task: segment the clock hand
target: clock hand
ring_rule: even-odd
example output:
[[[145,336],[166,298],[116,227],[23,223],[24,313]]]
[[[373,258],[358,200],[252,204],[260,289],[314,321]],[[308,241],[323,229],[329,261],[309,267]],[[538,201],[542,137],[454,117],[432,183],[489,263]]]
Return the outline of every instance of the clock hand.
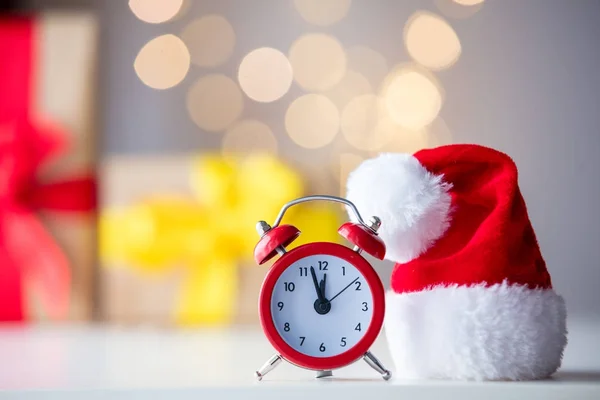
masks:
[[[329,302],[331,302],[342,293],[347,289],[355,282],[360,278],[358,277],[351,282],[343,289],[329,300]]]
[[[317,293],[319,303],[320,302],[325,302],[327,301],[324,297],[321,291],[319,284],[317,280],[316,274],[314,269],[311,265],[310,269],[314,286]]]
[[[331,310],[331,306],[329,301],[323,295],[325,287],[326,278],[325,274],[320,284],[317,281],[316,274],[314,269],[311,265],[311,273],[314,286],[318,296],[313,305],[316,312],[321,315],[325,315]]]
[[[322,280],[321,280],[319,285],[321,294],[322,294],[323,299],[327,300],[325,293],[326,281],[326,274],[325,272]]]

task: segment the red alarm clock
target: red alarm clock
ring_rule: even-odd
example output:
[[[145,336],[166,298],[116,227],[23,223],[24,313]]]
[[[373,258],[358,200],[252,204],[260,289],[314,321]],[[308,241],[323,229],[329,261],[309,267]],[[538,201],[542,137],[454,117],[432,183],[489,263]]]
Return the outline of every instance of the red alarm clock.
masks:
[[[364,222],[354,204],[343,198],[331,196],[309,196],[294,200],[284,205],[272,227],[264,221],[257,222],[257,231],[261,237],[253,252],[257,264],[263,264],[279,254],[280,258],[272,265],[263,282],[259,298],[259,312],[261,324],[266,336],[277,352],[255,374],[259,380],[281,362],[285,360],[299,367],[317,371],[317,377],[332,376],[331,370],[346,366],[362,358],[387,380],[391,377],[390,372],[368,351],[382,329],[385,310],[384,288],[375,270],[361,254],[362,251],[382,260],[385,255],[385,245],[377,233],[381,222],[376,216],[370,218],[369,223]],[[300,235],[300,231],[292,225],[279,225],[286,211],[292,205],[315,200],[333,201],[345,204],[354,214],[358,222],[346,222],[337,231],[353,245],[353,249],[336,243],[318,242],[305,244],[287,252],[286,248]]]

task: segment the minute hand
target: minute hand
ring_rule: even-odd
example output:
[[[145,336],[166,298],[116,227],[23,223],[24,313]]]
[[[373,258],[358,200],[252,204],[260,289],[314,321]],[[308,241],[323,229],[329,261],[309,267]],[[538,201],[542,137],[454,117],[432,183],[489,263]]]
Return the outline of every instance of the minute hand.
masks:
[[[351,282],[343,289],[338,293],[330,299],[329,298],[329,302],[331,302],[342,293],[346,290],[354,283],[360,278],[358,277]]]

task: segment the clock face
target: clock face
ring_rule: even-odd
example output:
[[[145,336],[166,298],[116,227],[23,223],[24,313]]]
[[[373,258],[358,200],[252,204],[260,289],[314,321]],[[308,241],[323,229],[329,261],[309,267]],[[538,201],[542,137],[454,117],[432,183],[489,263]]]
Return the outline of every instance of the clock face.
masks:
[[[332,357],[346,352],[359,342],[367,332],[373,318],[373,294],[363,274],[354,266],[344,259],[331,255],[311,255],[299,259],[285,269],[275,283],[272,293],[270,307],[274,325],[278,333],[288,345],[298,352],[313,357]]]

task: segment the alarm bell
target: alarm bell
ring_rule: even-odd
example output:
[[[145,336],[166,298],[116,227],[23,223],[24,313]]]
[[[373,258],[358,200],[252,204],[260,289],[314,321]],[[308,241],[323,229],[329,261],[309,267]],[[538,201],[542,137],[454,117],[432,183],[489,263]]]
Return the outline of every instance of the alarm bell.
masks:
[[[338,233],[352,244],[374,257],[378,259],[383,260],[385,256],[386,250],[384,242],[376,233],[375,226],[377,227],[381,224],[377,217],[373,217],[373,223],[368,227],[357,223],[349,222],[344,223],[338,230]]]
[[[278,253],[285,253],[285,247],[289,245],[300,235],[300,231],[295,227],[291,225],[281,225],[271,229],[266,222],[260,221],[257,225],[257,231],[263,231],[263,235],[255,248],[254,253],[255,261],[260,265],[268,261]]]

